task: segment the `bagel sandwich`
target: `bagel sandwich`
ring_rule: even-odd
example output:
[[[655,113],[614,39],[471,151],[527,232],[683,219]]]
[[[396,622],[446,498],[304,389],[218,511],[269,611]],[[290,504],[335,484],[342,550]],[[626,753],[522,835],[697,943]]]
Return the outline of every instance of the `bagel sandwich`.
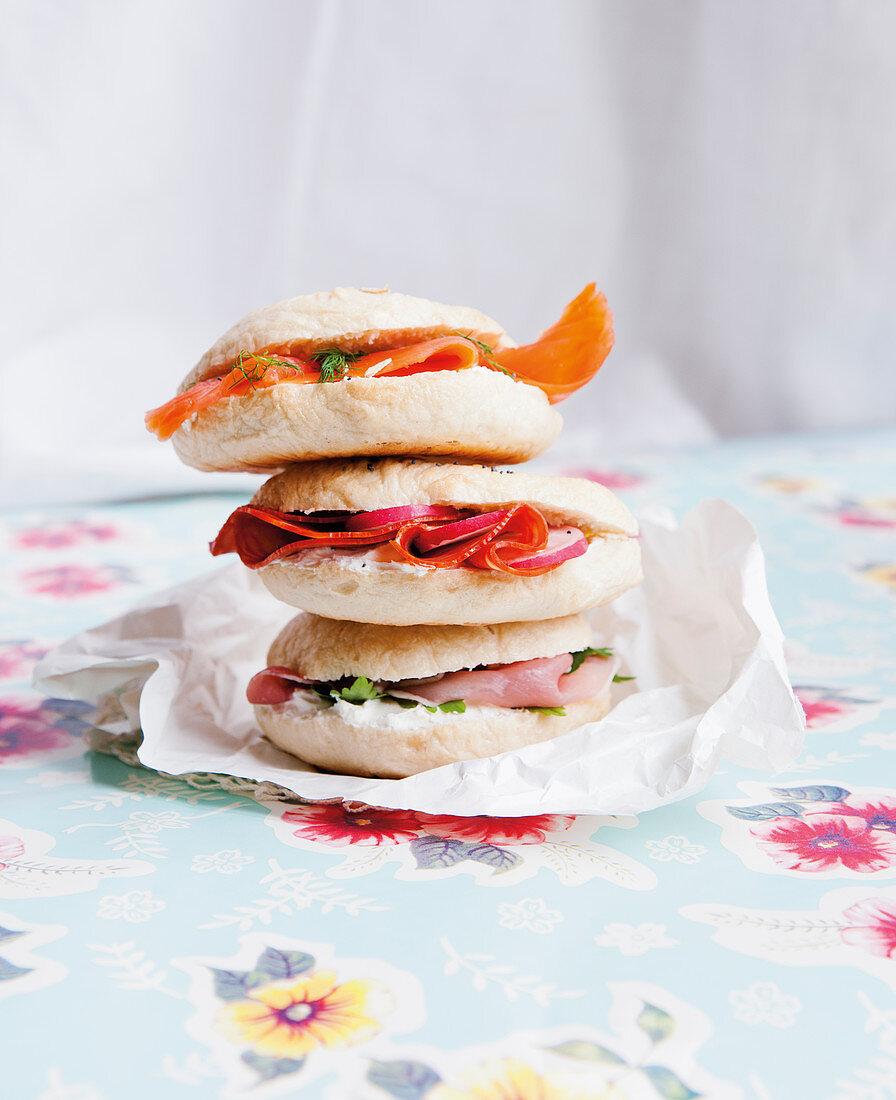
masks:
[[[593,648],[590,627],[584,616],[574,615],[536,623],[518,622],[487,626],[392,627],[332,620],[301,613],[282,630],[268,652],[268,667],[253,676],[246,690],[262,732],[275,746],[321,769],[352,775],[399,778],[453,762],[492,755],[550,739],[603,717],[610,708],[610,687],[621,665],[609,649]]]
[[[489,624],[552,619],[609,602],[642,580],[636,521],[620,500],[605,487],[584,479],[548,477],[455,462],[387,458],[320,461],[296,465],[266,481],[249,504],[232,513],[209,548],[214,555],[236,552],[278,600],[324,617],[393,626]]]
[[[605,359],[613,344],[612,318],[605,299],[591,284],[568,306],[560,319],[533,344],[517,348],[498,323],[475,309],[445,305],[389,291],[347,288],[296,297],[252,312],[220,337],[183,381],[177,397],[146,414],[146,426],[161,439],[171,438],[177,454],[187,464],[201,470],[271,471],[293,462],[354,455],[450,455],[473,461],[516,463],[540,455],[558,435],[563,421],[552,405],[589,381]]]

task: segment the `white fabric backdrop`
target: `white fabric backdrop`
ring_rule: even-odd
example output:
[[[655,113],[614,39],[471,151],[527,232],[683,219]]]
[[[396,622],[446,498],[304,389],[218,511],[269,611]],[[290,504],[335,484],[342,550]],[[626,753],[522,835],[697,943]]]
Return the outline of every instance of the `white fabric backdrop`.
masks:
[[[522,341],[533,338],[589,279],[598,279],[616,312],[618,345],[598,380],[564,406],[567,448],[671,445],[731,433],[881,424],[896,420],[896,120],[896,7],[888,0],[756,0],[751,3],[545,0],[309,0],[294,2],[6,0],[0,43],[0,131],[6,171],[1,175],[0,501],[218,483],[180,468],[167,449],[142,434],[141,410],[162,402],[213,338],[249,309],[278,298],[339,284],[380,285],[485,309]]]

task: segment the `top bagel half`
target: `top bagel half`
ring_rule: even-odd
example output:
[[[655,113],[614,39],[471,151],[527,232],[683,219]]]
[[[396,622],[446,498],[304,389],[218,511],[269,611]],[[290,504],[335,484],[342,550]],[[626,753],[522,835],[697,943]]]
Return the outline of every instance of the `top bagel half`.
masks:
[[[445,305],[386,290],[341,289],[301,296],[253,311],[216,342],[183,381],[178,398],[147,415],[147,425],[165,439],[169,434],[181,460],[202,470],[270,471],[294,462],[357,455],[450,455],[477,461],[519,463],[542,453],[558,435],[563,421],[538,386],[517,380],[494,366],[493,351],[515,347],[500,325],[475,309]],[[439,339],[451,338],[469,353],[463,369],[427,369],[421,373],[393,375],[376,364],[363,374],[337,373],[332,382],[308,368],[332,351],[362,357]],[[291,376],[284,355],[301,364]]]

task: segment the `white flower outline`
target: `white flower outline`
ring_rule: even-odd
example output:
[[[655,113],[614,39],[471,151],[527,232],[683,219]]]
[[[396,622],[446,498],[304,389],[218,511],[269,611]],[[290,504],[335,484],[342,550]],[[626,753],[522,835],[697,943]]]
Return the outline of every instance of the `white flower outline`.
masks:
[[[630,956],[641,955],[652,949],[675,947],[680,942],[666,935],[667,929],[666,925],[650,922],[646,922],[636,925],[620,922],[612,922],[604,926],[604,932],[594,937],[594,942],[600,947],[616,947],[624,955]]]
[[[254,857],[245,855],[238,849],[225,849],[215,853],[203,854],[197,854],[193,857],[190,867],[191,871],[198,874],[203,874],[214,872],[227,875],[237,873],[245,867],[254,862]]]
[[[134,889],[122,895],[106,895],[101,898],[97,910],[97,917],[108,920],[123,919],[131,923],[147,922],[153,915],[166,907],[166,902],[152,898],[151,891]]]
[[[497,910],[500,925],[511,930],[527,930],[539,934],[547,934],[554,931],[558,923],[564,919],[563,915],[560,911],[548,908],[543,898],[527,897],[516,903],[506,902],[498,905]]]
[[[779,1029],[795,1026],[797,1013],[803,1008],[802,1003],[795,995],[785,994],[774,981],[756,981],[745,989],[730,991],[728,997],[734,1017],[741,1022],[753,1026],[763,1022]]]
[[[664,862],[675,861],[686,864],[696,864],[707,852],[707,848],[701,845],[691,843],[684,835],[669,835],[660,841],[648,840],[646,845],[651,859]]]

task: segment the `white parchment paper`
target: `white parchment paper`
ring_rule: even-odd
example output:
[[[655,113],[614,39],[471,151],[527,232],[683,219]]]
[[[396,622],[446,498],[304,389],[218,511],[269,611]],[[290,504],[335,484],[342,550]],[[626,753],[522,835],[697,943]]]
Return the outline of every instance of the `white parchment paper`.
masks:
[[[35,684],[48,694],[99,703],[98,726],[114,736],[143,731],[139,758],[147,767],[174,774],[210,772],[279,784],[306,800],[341,799],[438,814],[515,816],[542,813],[632,814],[690,795],[704,786],[723,757],[739,764],[776,771],[793,762],[801,746],[806,721],[786,675],[782,634],[768,598],[763,557],[754,528],[738,510],[722,500],[707,500],[687,515],[680,526],[660,512],[640,516],[645,580],[641,586],[591,614],[598,645],[612,645],[635,681],[614,687],[616,704],[607,717],[553,740],[494,757],[452,764],[397,781],[319,773],[269,744],[258,731],[244,689],[251,676],[266,665],[267,646],[294,611],[273,599],[252,572],[238,563],[156,594],[119,618],[73,637],[47,655],[36,668]]]

